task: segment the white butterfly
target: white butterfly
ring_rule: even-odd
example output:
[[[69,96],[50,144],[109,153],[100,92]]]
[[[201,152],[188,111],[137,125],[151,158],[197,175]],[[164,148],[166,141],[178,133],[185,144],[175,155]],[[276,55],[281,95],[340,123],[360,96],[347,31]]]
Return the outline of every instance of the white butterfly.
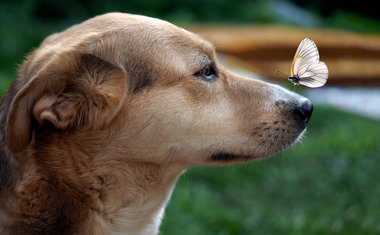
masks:
[[[291,70],[291,75],[288,79],[295,84],[299,84],[314,88],[323,86],[326,82],[329,74],[327,66],[324,62],[319,61],[319,53],[316,44],[311,40],[307,38],[302,40],[297,50],[292,63]]]

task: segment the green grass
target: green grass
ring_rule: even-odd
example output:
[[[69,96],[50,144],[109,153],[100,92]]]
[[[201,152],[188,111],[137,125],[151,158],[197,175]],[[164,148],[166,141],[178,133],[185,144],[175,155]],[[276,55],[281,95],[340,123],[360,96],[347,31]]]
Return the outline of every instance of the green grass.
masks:
[[[167,209],[161,230],[163,235],[178,234],[304,234],[380,234],[380,122],[338,111],[329,107],[317,106],[315,110],[306,135],[302,142],[282,154],[270,159],[246,164],[224,167],[193,167],[182,176],[177,185]]]
[[[0,71],[0,96],[1,98],[4,92],[5,94],[5,92],[9,87],[12,81],[13,81],[8,74],[2,74]]]

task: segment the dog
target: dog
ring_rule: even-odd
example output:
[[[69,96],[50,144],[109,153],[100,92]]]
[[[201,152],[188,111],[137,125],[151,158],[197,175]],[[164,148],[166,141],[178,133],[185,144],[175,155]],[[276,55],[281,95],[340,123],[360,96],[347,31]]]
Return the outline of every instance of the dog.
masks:
[[[107,13],[93,18],[48,37],[23,62],[14,81],[0,101],[0,171],[0,234],[158,234],[159,226],[176,181],[187,168],[196,165],[223,165],[241,163],[270,156],[284,150],[298,140],[304,133],[313,109],[312,103],[308,99],[275,85],[237,75],[227,70],[218,62],[213,45],[195,34],[161,20],[138,15],[118,13]]]

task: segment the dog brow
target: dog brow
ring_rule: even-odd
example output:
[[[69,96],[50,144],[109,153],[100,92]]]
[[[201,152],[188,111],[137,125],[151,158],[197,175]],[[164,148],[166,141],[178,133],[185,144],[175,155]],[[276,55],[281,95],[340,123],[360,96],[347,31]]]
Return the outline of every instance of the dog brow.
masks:
[[[205,53],[209,55],[213,55],[215,51],[215,46],[212,44],[206,41],[204,41],[203,46],[205,50]]]
[[[152,79],[150,77],[146,76],[144,76],[137,80],[135,86],[133,88],[132,93],[137,93],[141,91],[145,88],[151,86],[153,83]]]

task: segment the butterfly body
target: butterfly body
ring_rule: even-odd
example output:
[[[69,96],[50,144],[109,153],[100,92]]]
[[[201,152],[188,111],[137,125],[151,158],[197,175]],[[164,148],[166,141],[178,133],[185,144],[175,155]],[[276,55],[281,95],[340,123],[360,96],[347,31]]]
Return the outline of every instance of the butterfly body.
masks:
[[[294,83],[294,84],[299,85],[300,79],[297,75],[289,77],[288,76],[288,80],[289,80]]]
[[[292,63],[291,70],[291,75],[288,79],[295,84],[299,84],[314,88],[323,86],[326,82],[329,74],[327,66],[324,62],[319,61],[319,53],[316,44],[311,40],[307,38],[302,40],[297,50]]]

